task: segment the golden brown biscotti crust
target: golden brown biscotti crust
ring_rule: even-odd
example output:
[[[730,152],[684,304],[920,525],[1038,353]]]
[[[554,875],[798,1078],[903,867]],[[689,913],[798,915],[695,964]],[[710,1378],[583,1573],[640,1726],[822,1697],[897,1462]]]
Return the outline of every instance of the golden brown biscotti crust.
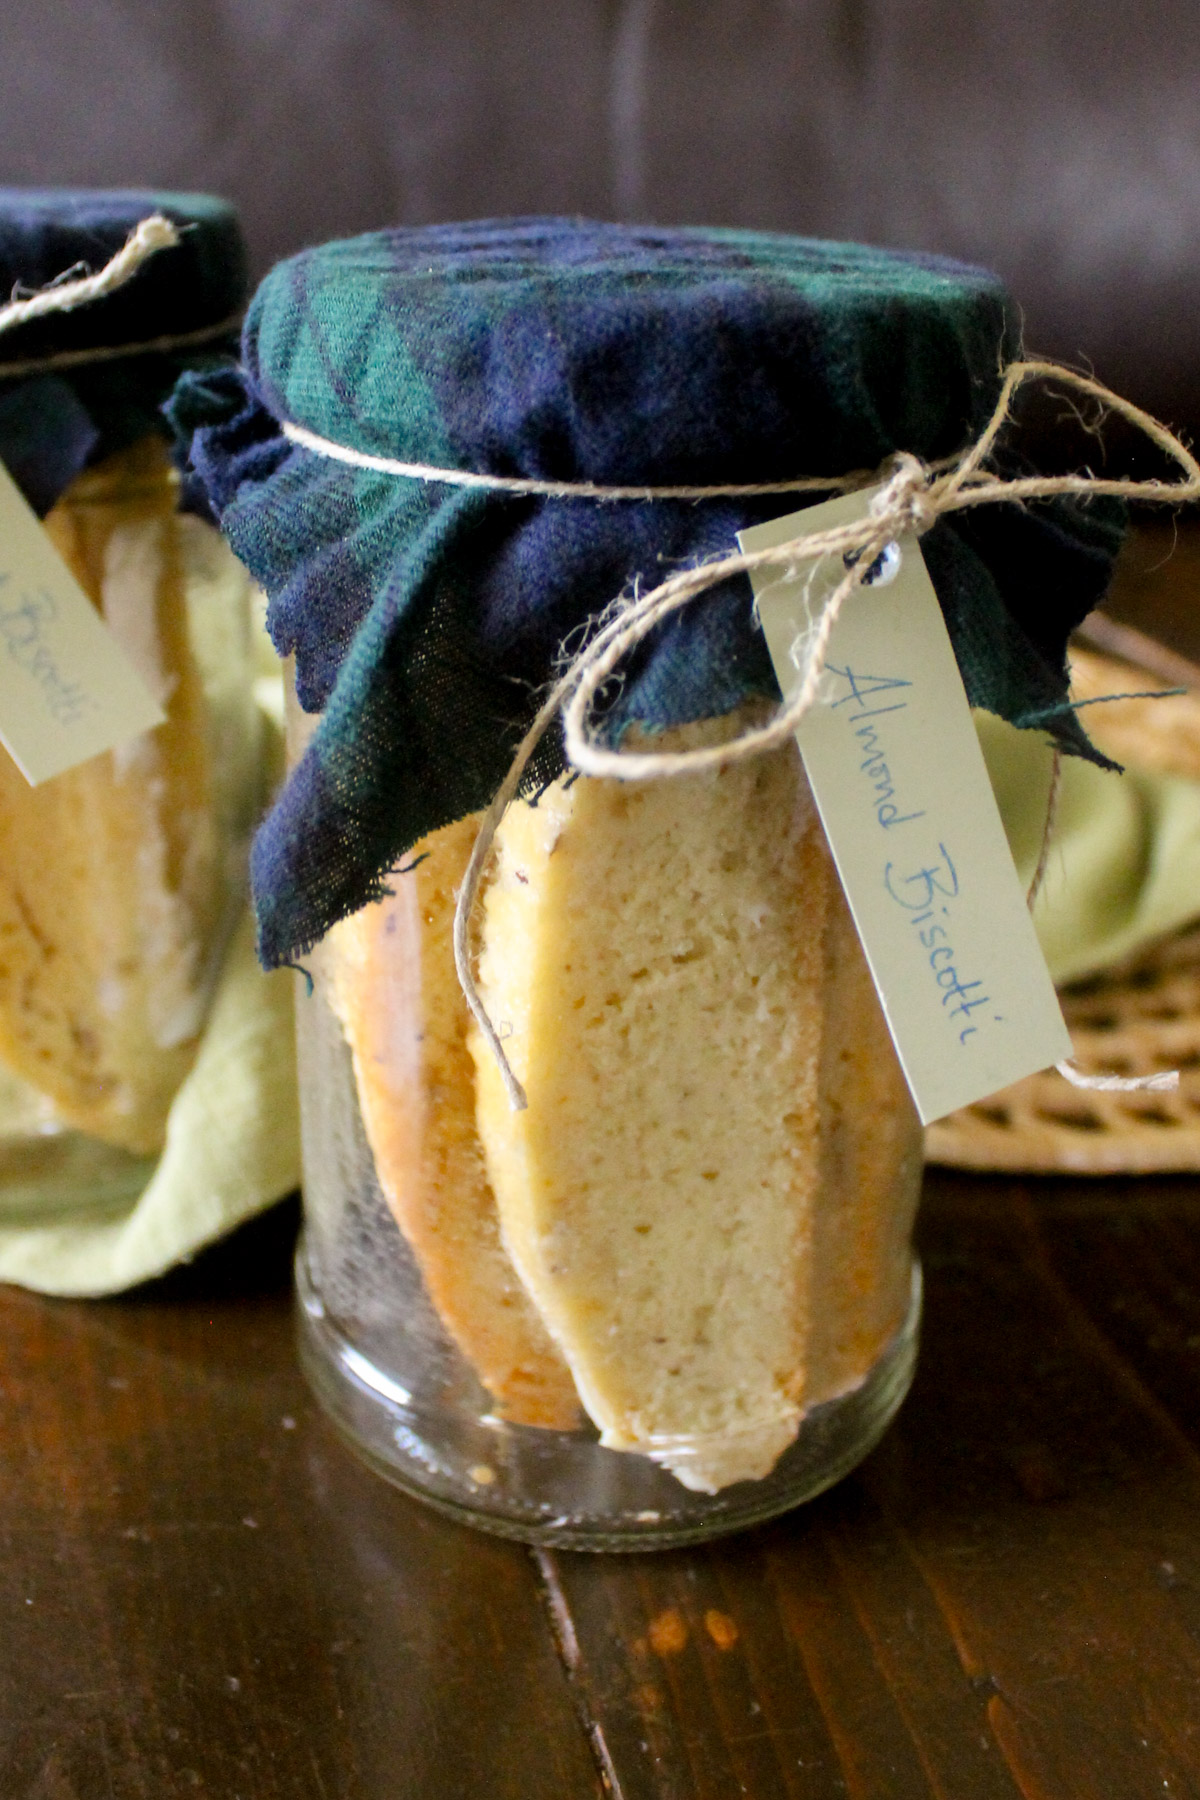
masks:
[[[455,891],[469,855],[479,821],[470,817],[433,834],[414,849],[415,869],[396,879],[394,895],[334,927],[321,950],[332,1002],[351,1050],[362,1116],[380,1186],[421,1270],[427,1293],[447,1330],[493,1397],[499,1414],[514,1423],[569,1429],[579,1423],[579,1405],[571,1374],[522,1287],[501,1242],[498,1218],[475,1124],[474,1068],[466,1046],[468,1012],[455,973],[451,943]]]

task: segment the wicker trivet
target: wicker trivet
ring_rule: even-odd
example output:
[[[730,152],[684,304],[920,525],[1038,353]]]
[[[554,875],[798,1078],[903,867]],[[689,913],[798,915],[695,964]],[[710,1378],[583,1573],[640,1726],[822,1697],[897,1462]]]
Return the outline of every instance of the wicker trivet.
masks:
[[[1078,1067],[1089,1073],[1139,1077],[1177,1068],[1181,1079],[1177,1091],[1130,1093],[1077,1090],[1052,1070],[1036,1074],[929,1127],[925,1151],[932,1162],[980,1170],[1106,1174],[1200,1171],[1200,927],[1199,923],[1115,968],[1065,990],[1061,996]],[[1093,709],[1088,720],[1094,738],[1107,753],[1130,765],[1200,780],[1200,669],[1154,641],[1098,613],[1086,621],[1071,653],[1073,694],[1085,700],[1151,685],[1191,690],[1169,700],[1126,699]]]
[[[1105,1174],[1200,1170],[1200,926],[1162,942],[1127,965],[1062,992],[1063,1010],[1074,1041],[1076,1066],[1090,1073],[1140,1076],[1177,1068],[1181,1078],[1177,1091],[1133,1093],[1078,1091],[1053,1071],[1038,1073],[929,1127],[925,1139],[930,1161],[979,1170]]]

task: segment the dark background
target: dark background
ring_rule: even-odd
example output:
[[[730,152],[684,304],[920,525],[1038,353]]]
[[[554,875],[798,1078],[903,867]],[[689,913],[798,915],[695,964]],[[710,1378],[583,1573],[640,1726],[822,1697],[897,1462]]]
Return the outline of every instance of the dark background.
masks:
[[[566,211],[639,221],[746,224],[934,249],[989,263],[1004,273],[1025,310],[1030,348],[1090,362],[1104,379],[1176,422],[1200,426],[1200,4],[1182,0],[680,0],[123,0],[5,0],[0,12],[0,180],[21,183],[151,184],[218,189],[242,205],[257,272],[300,245],[388,223],[527,211]]]

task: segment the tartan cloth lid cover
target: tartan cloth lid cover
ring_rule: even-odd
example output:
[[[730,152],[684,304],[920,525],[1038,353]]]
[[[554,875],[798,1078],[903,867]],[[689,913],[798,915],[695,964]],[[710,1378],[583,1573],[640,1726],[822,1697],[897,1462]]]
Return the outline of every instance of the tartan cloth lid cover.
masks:
[[[32,320],[0,334],[0,457],[37,513],[44,515],[79,471],[150,432],[166,433],[160,406],[184,368],[234,350],[238,335],[187,349],[4,375],[5,365],[38,361],[62,353],[126,346],[202,330],[233,318],[246,302],[248,283],[245,252],[236,214],[228,202],[211,196],[126,190],[0,189],[0,297],[39,290],[67,272],[99,271],[123,245],[137,223],[157,210],[185,229],[178,245],[155,253],[126,285],[80,309]]]
[[[821,497],[605,504],[470,490],[356,469],[295,445],[279,430],[286,419],[362,452],[486,473],[621,485],[749,483],[873,468],[897,448],[931,460],[958,450],[982,428],[997,398],[1000,365],[1019,348],[1014,310],[995,275],[941,258],[736,230],[634,228],[575,220],[531,219],[381,231],[305,252],[279,265],[260,287],[246,318],[241,370],[184,377],[168,410],[230,543],[270,596],[269,627],[281,655],[294,653],[298,701],[323,719],[256,837],[252,869],[262,959],[269,967],[302,954],[338,919],[385,891],[387,877],[424,834],[488,804],[564,650],[578,649],[588,621],[632,584],[651,585],[673,566],[733,548],[738,529]],[[1095,757],[1066,701],[1065,638],[1105,591],[1122,529],[1119,508],[1057,502],[1028,507],[993,506],[942,518],[921,541],[972,700],[1019,724],[1043,723],[1066,749]],[[745,579],[731,580],[667,622],[631,657],[604,719],[612,741],[635,722],[652,730],[727,711],[752,695],[779,696]],[[552,730],[530,770],[527,792],[562,770],[561,740]]]

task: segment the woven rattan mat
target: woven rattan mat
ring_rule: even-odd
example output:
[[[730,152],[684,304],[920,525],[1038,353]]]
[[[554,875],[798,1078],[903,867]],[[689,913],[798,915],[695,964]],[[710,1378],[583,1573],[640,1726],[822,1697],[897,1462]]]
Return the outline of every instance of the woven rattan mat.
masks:
[[[1200,926],[1163,943],[1126,966],[1065,991],[1060,998],[1075,1047],[1075,1065],[1090,1073],[1140,1076],[1178,1068],[1181,1082],[1177,1091],[1132,1093],[1078,1091],[1053,1071],[1036,1074],[929,1127],[926,1137],[927,1156],[934,1162],[979,1170],[1110,1174],[1200,1170]]]
[[[1200,923],[1116,968],[1067,990],[1060,997],[1074,1044],[1076,1065],[1088,1073],[1142,1076],[1177,1068],[1181,1079],[1178,1091],[1131,1093],[1078,1091],[1052,1070],[1037,1074],[928,1128],[926,1154],[933,1162],[979,1170],[1113,1174],[1200,1170],[1200,928]],[[1165,774],[1200,780],[1200,670],[1147,637],[1094,614],[1071,652],[1073,694],[1086,700],[1151,685],[1191,690],[1169,700],[1125,699],[1095,709],[1088,718],[1097,743],[1118,760]]]

